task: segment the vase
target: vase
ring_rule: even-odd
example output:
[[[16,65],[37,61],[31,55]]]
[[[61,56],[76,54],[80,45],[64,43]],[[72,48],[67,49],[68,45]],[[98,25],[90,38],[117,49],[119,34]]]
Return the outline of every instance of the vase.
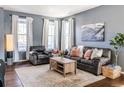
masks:
[[[117,64],[118,60],[119,51],[115,51],[115,66],[119,65]]]

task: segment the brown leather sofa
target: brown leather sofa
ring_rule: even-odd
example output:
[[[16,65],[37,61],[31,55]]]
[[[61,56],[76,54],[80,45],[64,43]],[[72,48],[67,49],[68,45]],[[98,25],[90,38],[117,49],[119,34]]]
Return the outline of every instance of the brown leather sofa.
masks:
[[[4,61],[0,59],[0,87],[4,87],[5,85],[4,81],[5,71],[5,65]]]
[[[72,60],[77,60],[77,68],[83,70],[90,72],[96,75],[100,75],[101,73],[101,69],[103,65],[106,65],[111,63],[111,49],[105,48],[90,47],[85,46],[83,49],[83,55],[85,53],[87,49],[95,49],[95,48],[99,49],[103,49],[103,52],[102,57],[91,59],[93,60],[87,60],[82,57],[83,58],[77,57],[73,57],[68,54],[69,55],[65,55],[65,58],[74,59]]]

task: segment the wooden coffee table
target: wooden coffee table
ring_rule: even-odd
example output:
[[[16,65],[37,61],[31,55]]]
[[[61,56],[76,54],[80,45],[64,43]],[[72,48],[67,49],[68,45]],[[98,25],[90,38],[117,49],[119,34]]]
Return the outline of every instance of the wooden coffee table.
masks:
[[[50,57],[50,70],[52,70],[52,69],[63,74],[64,76],[65,77],[67,73],[70,73],[71,72],[76,74],[77,63],[76,60],[67,59],[67,58],[56,57],[52,57],[51,59]]]

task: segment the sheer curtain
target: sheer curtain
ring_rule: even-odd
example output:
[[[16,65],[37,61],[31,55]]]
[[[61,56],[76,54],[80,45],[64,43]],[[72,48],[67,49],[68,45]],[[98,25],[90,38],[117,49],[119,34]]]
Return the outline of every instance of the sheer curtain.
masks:
[[[13,55],[13,59],[14,61],[18,61],[19,59],[19,53],[17,43],[18,38],[17,40],[17,38],[18,24],[18,16],[16,15],[12,15],[12,28],[13,40],[14,44],[13,42],[14,46],[13,44],[14,48]]]
[[[42,41],[42,45],[44,45],[47,50],[48,46],[48,36],[49,24],[49,19],[44,19],[43,29],[43,33],[42,38],[43,36]]]
[[[74,46],[74,19],[71,18],[68,20],[69,24],[69,38],[68,47],[69,49],[73,47],[71,46]]]
[[[54,45],[55,43],[54,47],[55,49],[59,49],[59,21],[57,20],[54,21],[55,25],[55,40],[54,38],[55,42]]]
[[[66,21],[63,20],[62,22],[62,26],[61,37],[61,50],[65,50],[65,33],[66,25]]]
[[[29,50],[30,46],[33,46],[33,23],[32,25],[33,21],[33,18],[29,17],[26,17],[27,23],[27,46],[26,57],[27,61],[29,58]]]
[[[66,41],[65,37],[65,33],[67,32],[64,32],[68,30],[68,43],[67,41],[68,45],[68,49],[70,49],[73,45],[74,47],[74,19],[71,18],[65,21],[64,19],[62,22],[62,26],[61,39],[61,50],[65,50],[66,49],[65,45],[66,47],[65,39]],[[66,22],[68,22],[68,29],[66,23]]]

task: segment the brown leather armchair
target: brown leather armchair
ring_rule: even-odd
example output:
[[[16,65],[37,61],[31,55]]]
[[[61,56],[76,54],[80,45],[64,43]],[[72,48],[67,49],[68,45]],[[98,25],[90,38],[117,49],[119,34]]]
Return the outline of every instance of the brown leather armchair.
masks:
[[[45,50],[45,46],[31,46],[30,49],[29,57],[29,61],[34,65],[44,64],[48,64],[49,62],[49,58],[51,57],[51,53]]]

